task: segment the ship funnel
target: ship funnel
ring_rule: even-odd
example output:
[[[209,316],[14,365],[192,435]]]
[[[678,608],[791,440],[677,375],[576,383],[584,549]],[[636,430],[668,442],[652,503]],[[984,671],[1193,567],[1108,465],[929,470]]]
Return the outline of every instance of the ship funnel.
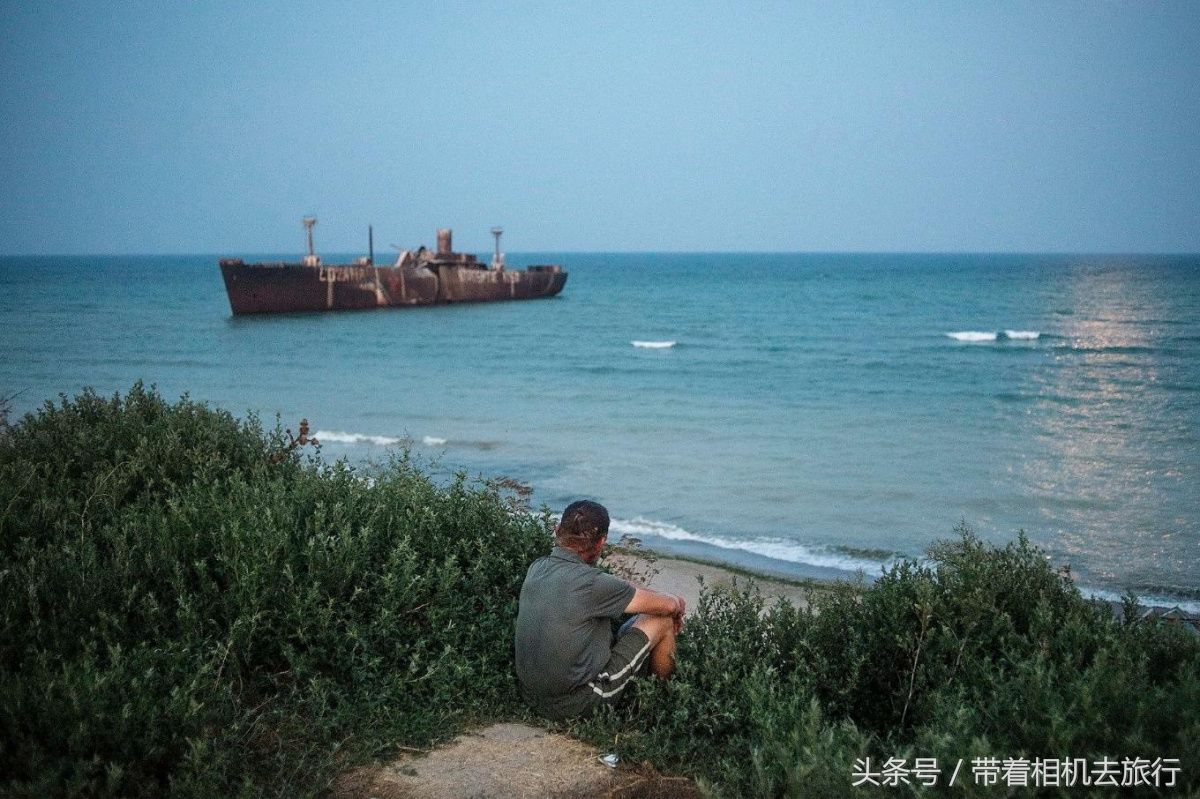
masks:
[[[447,255],[452,253],[452,229],[439,229],[437,232],[437,251],[438,255]]]

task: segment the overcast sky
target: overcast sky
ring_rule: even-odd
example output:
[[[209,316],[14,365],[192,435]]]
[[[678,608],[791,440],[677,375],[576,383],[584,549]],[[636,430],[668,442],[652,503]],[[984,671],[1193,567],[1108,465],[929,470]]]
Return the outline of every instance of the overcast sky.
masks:
[[[61,3],[0,0],[2,133],[0,253],[290,253],[303,247],[302,214],[316,214],[319,251],[366,251],[366,224],[375,225],[376,246],[432,244],[437,226],[454,227],[457,249],[486,251],[491,225],[504,225],[508,250],[1065,251],[1200,252],[1200,2],[991,3],[517,2],[430,3],[182,2]]]

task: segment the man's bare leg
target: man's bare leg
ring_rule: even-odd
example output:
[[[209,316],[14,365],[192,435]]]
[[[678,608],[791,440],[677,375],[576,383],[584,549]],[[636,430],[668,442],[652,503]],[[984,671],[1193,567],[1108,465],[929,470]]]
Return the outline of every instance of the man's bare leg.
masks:
[[[675,622],[672,617],[639,614],[632,625],[645,633],[652,647],[649,658],[649,666],[652,673],[662,679],[669,678],[674,671],[675,631]]]

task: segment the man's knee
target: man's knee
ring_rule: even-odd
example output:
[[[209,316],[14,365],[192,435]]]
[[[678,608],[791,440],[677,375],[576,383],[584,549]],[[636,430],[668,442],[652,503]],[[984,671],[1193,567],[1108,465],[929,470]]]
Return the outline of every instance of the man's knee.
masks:
[[[643,632],[649,640],[652,646],[655,646],[664,639],[674,638],[674,622],[672,618],[667,616],[659,616],[644,614],[639,614],[632,625]]]

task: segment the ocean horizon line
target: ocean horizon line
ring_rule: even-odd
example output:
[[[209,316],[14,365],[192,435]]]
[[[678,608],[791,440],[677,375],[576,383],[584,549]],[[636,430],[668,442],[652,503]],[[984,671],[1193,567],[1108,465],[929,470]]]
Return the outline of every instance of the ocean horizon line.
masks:
[[[932,250],[819,249],[807,250],[675,249],[644,250],[638,249],[563,249],[544,248],[518,251],[505,251],[507,257],[518,257],[550,254],[591,256],[600,255],[688,256],[693,255],[814,256],[893,256],[938,257],[977,256],[996,257],[1103,257],[1186,258],[1200,257],[1200,251],[1070,250]],[[260,251],[238,251],[232,249],[222,252],[112,252],[0,253],[2,259],[107,258],[228,258],[232,257],[272,259],[302,257],[300,250],[284,252]],[[358,249],[325,249],[323,257],[358,257],[363,253]],[[479,249],[477,253],[492,254],[490,249]]]

